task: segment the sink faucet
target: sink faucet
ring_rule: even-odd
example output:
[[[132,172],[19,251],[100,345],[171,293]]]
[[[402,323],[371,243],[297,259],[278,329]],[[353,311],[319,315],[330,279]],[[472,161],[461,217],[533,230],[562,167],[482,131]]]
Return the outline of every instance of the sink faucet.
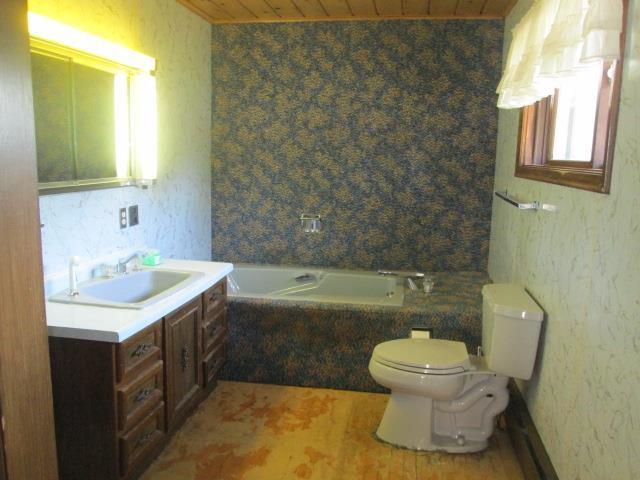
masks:
[[[78,287],[77,272],[77,268],[80,262],[80,256],[71,256],[69,262],[69,290],[68,295],[71,297],[75,297],[79,295]]]
[[[141,256],[139,252],[136,252],[131,255],[130,256],[125,258],[119,259],[118,263],[116,267],[116,272],[120,274],[125,274],[129,273],[127,269],[127,267],[128,263],[135,259],[139,260]],[[134,270],[137,269],[137,265],[134,269]]]
[[[425,274],[423,272],[413,271],[383,270],[378,270],[378,275],[389,276],[395,276],[400,277],[405,279],[405,284],[408,289],[412,291],[416,291],[418,289],[413,279],[420,279],[424,278]]]

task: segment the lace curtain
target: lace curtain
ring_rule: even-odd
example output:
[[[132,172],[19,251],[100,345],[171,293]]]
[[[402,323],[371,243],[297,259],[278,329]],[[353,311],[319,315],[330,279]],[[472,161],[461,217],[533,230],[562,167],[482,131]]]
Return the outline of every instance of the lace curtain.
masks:
[[[582,72],[606,60],[614,60],[619,58],[620,34],[622,30],[623,5],[621,0],[537,0],[513,30],[513,36],[508,55],[505,70],[497,90],[499,94],[498,108],[519,108],[533,103],[549,95],[564,82],[579,78]]]

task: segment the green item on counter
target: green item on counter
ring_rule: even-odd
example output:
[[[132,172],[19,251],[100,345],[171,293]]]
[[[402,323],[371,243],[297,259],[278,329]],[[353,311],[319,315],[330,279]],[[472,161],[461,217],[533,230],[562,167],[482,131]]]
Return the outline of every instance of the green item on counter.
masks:
[[[162,262],[162,257],[160,253],[161,252],[154,251],[150,252],[149,252],[142,257],[142,264],[146,266],[156,266],[161,264]]]

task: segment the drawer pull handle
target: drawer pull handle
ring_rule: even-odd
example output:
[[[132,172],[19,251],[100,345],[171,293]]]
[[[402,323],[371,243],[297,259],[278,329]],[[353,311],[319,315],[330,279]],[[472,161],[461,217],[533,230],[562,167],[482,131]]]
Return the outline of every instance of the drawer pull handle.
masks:
[[[183,371],[186,371],[189,366],[189,359],[190,361],[189,350],[187,346],[188,345],[184,345],[182,349],[182,353],[181,358],[182,356],[182,363],[181,361]]]
[[[135,447],[136,449],[141,447],[147,443],[152,437],[154,433],[154,431],[149,431],[140,437],[136,443]]]
[[[154,389],[150,388],[146,388],[142,390],[138,393],[138,394],[134,399],[134,403],[139,403],[149,398],[152,393],[153,393]]]
[[[144,344],[139,344],[133,352],[132,351],[131,357],[140,357],[147,353],[153,346],[153,344],[147,343],[142,343]]]

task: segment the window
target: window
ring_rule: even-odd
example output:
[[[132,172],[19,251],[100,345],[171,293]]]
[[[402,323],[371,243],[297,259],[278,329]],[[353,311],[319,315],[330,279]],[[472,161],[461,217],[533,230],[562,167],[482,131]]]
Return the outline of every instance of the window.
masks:
[[[521,177],[604,193],[609,193],[610,180],[619,102],[628,0],[536,0],[514,29],[504,72],[498,88],[498,107],[505,109],[522,109],[515,175]]]
[[[620,90],[621,61],[614,61],[595,64],[579,75],[575,76],[555,90],[554,94],[523,108],[521,112],[520,134],[515,175],[520,177],[605,193],[609,192],[610,179]]]

